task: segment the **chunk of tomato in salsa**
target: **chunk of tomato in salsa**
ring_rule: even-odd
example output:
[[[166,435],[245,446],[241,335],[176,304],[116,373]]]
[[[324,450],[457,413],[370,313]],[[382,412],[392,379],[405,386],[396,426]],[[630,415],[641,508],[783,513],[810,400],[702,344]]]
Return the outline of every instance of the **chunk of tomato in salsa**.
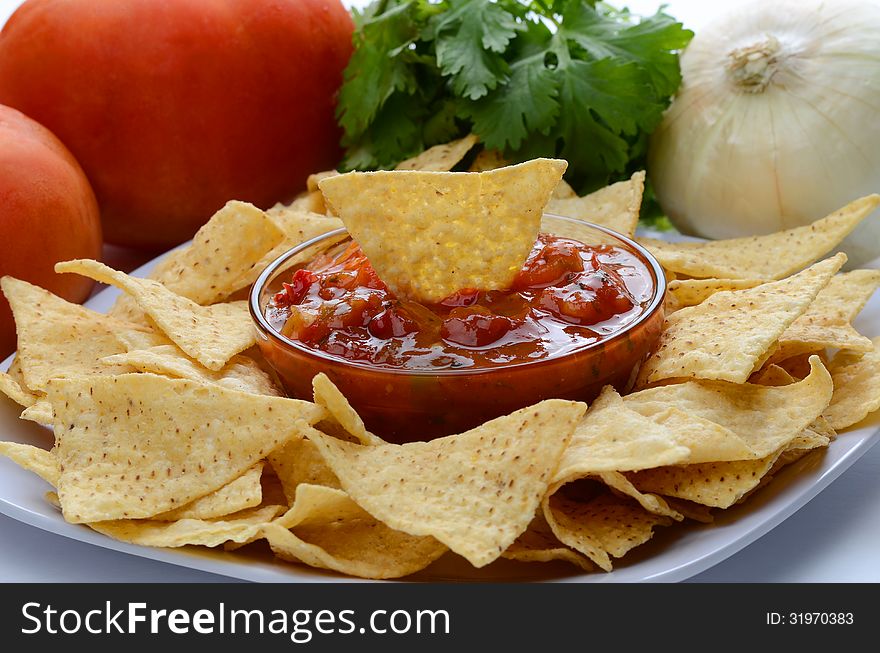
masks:
[[[610,246],[589,246],[575,240],[540,233],[526,261],[509,290],[482,291],[462,288],[434,306],[398,299],[380,279],[358,246],[352,243],[342,250],[320,255],[304,268],[297,270],[274,298],[268,310],[283,319],[282,333],[311,346],[342,357],[405,367],[417,357],[424,366],[426,351],[433,365],[454,359],[456,365],[495,364],[491,351],[507,348],[498,360],[510,360],[539,351],[539,357],[552,355],[553,342],[579,338],[591,343],[602,335],[588,327],[609,322],[616,316],[633,314],[640,301],[635,298],[620,270],[632,269],[633,255]]]

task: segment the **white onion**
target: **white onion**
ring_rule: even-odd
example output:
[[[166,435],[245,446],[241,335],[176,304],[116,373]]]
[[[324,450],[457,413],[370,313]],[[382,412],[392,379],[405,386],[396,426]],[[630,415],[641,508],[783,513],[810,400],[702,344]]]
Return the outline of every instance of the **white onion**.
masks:
[[[661,206],[682,232],[712,238],[725,238],[768,233],[814,221],[858,197],[880,191],[880,1],[860,0],[787,0],[747,4],[700,30],[681,58],[683,85],[652,139],[649,155],[649,173]],[[880,216],[873,215],[843,244],[853,263],[880,256]]]

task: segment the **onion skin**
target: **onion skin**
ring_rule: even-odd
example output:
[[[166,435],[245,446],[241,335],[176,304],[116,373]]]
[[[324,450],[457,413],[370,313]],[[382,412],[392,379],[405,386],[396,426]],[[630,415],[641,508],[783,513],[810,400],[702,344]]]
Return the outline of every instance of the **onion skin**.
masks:
[[[838,0],[832,3],[813,0],[787,0],[772,3],[758,2],[737,9],[699,31],[681,58],[683,85],[651,140],[648,162],[650,175],[659,203],[676,226],[685,233],[710,238],[729,238],[768,233],[809,223],[860,197],[880,190],[880,38],[880,6],[867,0]],[[872,215],[843,243],[854,264],[880,255],[880,216]]]

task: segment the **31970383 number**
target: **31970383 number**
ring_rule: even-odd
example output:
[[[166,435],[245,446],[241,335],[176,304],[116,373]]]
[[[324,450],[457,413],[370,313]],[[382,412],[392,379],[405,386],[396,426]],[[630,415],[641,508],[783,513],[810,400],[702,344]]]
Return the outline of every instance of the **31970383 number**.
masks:
[[[766,625],[850,625],[854,624],[854,613],[850,612],[792,612],[787,614],[775,612],[768,612],[766,615]]]

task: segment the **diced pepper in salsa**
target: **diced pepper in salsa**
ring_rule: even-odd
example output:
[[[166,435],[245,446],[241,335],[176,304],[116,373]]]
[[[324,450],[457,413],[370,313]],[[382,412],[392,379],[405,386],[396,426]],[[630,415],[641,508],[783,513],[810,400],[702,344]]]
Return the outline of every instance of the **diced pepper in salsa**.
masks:
[[[609,245],[588,245],[575,240],[541,233],[510,289],[487,291],[462,289],[437,304],[425,305],[397,298],[382,282],[356,243],[335,247],[296,271],[267,307],[267,319],[282,334],[305,345],[334,356],[386,368],[421,369],[491,367],[558,356],[607,338],[637,319],[645,311],[653,290],[650,272],[632,251]]]

